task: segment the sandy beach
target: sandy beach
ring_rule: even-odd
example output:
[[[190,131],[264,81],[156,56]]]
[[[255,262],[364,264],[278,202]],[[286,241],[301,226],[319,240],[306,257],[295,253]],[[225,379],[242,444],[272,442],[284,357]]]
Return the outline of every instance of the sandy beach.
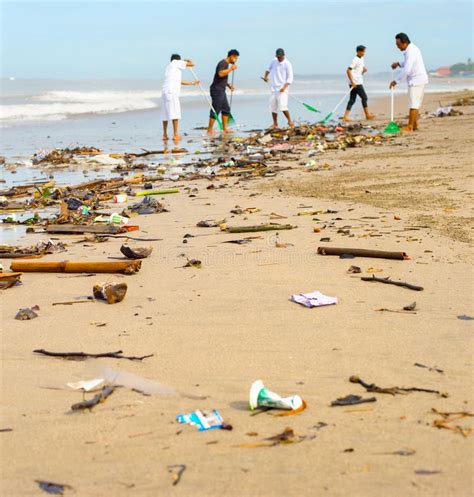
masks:
[[[442,118],[423,116],[417,133],[397,135],[380,145],[329,151],[313,157],[319,168],[306,168],[307,152],[279,165],[290,168],[274,177],[246,181],[233,177],[214,180],[214,190],[206,180],[155,183],[156,188],[179,188],[181,193],[162,197],[169,212],[132,218],[141,228],[131,236],[162,240],[132,245],[153,245],[153,252],[134,276],[24,273],[20,284],[2,292],[1,389],[2,409],[0,431],[2,470],[0,487],[4,496],[43,496],[35,479],[70,485],[63,494],[82,496],[242,496],[469,497],[473,491],[473,284],[472,271],[474,106],[461,106],[462,115]],[[71,412],[71,405],[82,400],[83,394],[65,386],[69,382],[90,379],[101,365],[158,381],[181,392],[176,396],[144,395],[127,388],[117,388],[107,400],[89,411]],[[250,385],[258,379],[283,396],[299,394],[308,407],[294,416],[277,416],[285,411],[248,411]],[[41,260],[102,260],[119,256],[123,238],[100,243],[83,242],[83,235],[54,236],[68,244],[67,252],[44,256]],[[51,305],[91,296],[93,284],[105,281],[127,282],[129,289],[123,302],[113,305],[98,301],[77,305]],[[410,260],[364,258],[344,259],[316,254],[319,246],[404,251]],[[217,409],[232,429],[202,431],[176,422],[177,415],[200,409]],[[34,348],[56,351],[84,351],[94,353],[121,350],[128,356],[154,355],[141,361],[111,359],[71,361],[33,354]],[[298,228],[283,231],[236,234],[195,226],[200,220],[225,220],[228,226],[286,222]],[[337,305],[310,309],[289,301],[290,295],[317,290],[338,299]],[[413,387],[436,390],[441,394],[418,392],[396,395],[367,392],[361,385],[348,382],[351,374],[382,387]],[[467,94],[426,94],[424,111],[430,112]],[[344,407],[330,407],[332,401],[350,394],[376,398],[376,402]],[[373,275],[422,286],[423,292],[359,279]],[[370,103],[380,128],[387,124],[389,101],[385,98]],[[288,442],[265,447],[258,444],[290,427],[295,435]],[[39,305],[38,318],[26,322],[13,319],[19,308]],[[446,423],[447,430],[433,425],[444,418],[433,411],[471,414]],[[406,95],[396,97],[397,120],[405,117]],[[186,465],[177,485],[168,467]],[[248,236],[257,237],[244,245],[223,242]],[[202,260],[202,268],[182,267],[192,258]],[[25,234],[18,244],[29,245],[38,237]],[[347,273],[351,265],[360,266],[361,274]],[[230,214],[238,206],[251,212]],[[416,301],[415,311],[401,310]],[[12,260],[3,259],[4,271]]]

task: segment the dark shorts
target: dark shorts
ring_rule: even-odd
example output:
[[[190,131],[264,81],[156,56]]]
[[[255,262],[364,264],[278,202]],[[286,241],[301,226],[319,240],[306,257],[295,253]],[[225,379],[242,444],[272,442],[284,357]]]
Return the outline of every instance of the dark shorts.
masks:
[[[349,101],[347,105],[347,110],[351,110],[351,109],[355,102],[358,95],[361,98],[362,104],[364,108],[366,108],[368,99],[367,95],[363,86],[364,85],[357,85],[356,88],[351,89]]]
[[[230,108],[225,90],[223,91],[215,91],[211,90],[212,105],[215,111],[218,115],[222,113],[222,115],[230,115]],[[210,118],[215,118],[215,117],[211,109],[210,114]]]

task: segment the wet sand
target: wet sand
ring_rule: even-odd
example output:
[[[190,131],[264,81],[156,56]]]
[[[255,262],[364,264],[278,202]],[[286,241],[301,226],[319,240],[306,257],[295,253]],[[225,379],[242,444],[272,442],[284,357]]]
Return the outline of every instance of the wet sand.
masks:
[[[422,120],[419,133],[394,137],[393,144],[327,152],[316,158],[318,164],[329,164],[329,169],[311,173],[295,162],[287,163],[294,168],[272,179],[244,181],[226,177],[227,188],[207,190],[208,180],[177,182],[200,190],[194,198],[183,192],[163,198],[170,212],[132,218],[141,228],[133,236],[163,239],[134,245],[153,245],[154,251],[134,276],[99,275],[90,277],[59,274],[23,274],[21,285],[2,292],[2,410],[0,435],[2,458],[2,495],[41,495],[35,479],[64,483],[74,487],[64,495],[288,496],[468,496],[472,494],[473,437],[432,426],[437,411],[473,411],[472,322],[456,318],[461,315],[472,316],[472,138],[474,107],[461,107],[464,116]],[[65,383],[91,377],[84,363],[37,356],[31,350],[39,348],[60,351],[102,352],[122,349],[126,355],[155,354],[141,362],[110,359],[99,361],[115,369],[128,371],[203,398],[146,396],[122,387],[91,412],[70,413],[70,406],[83,398]],[[258,378],[281,395],[300,394],[309,407],[297,416],[277,417],[273,411],[251,416],[247,406],[250,384]],[[245,246],[221,242],[248,236],[220,232],[218,228],[196,228],[198,220],[227,218],[227,225],[268,223],[272,211],[287,218],[275,221],[298,226],[294,230],[264,233]],[[83,236],[62,236],[69,244],[67,254],[48,255],[41,260],[96,260],[120,256],[121,239],[100,244],[72,242]],[[124,301],[114,306],[99,302],[68,306],[52,306],[52,302],[67,301],[92,294],[92,286],[99,281],[127,281],[129,289]],[[406,261],[360,258],[347,260],[315,254],[319,245],[406,251],[412,259]],[[199,409],[217,408],[234,430],[199,432],[193,427],[177,425],[175,415]],[[418,391],[404,395],[371,394],[347,380],[355,374],[380,386],[420,387],[448,393],[448,398]],[[308,309],[288,301],[291,294],[315,290],[340,299],[336,306]],[[352,265],[360,266],[365,277],[373,274],[424,286],[421,292],[362,280],[346,270]],[[271,447],[246,448],[237,445],[256,443],[283,431],[290,426],[302,442]],[[378,398],[376,402],[349,407],[329,407],[331,401],[349,394]],[[13,320],[19,307],[40,305],[39,318],[29,321]],[[186,464],[181,480],[175,487],[167,466]],[[261,209],[253,214],[235,215],[229,213],[236,205]],[[182,268],[188,257],[202,260],[202,269]],[[416,300],[416,313],[377,311],[382,308],[398,311]],[[472,429],[474,418],[464,418],[450,424]],[[426,110],[435,109],[440,96],[426,96]],[[328,209],[338,213],[297,215],[305,211]],[[379,115],[389,105],[385,101],[372,108]],[[442,369],[444,373],[414,366],[414,362]],[[389,454],[401,450],[416,452],[409,456]],[[183,244],[186,233],[197,235]],[[277,249],[275,242],[292,245]],[[448,104],[455,96],[442,96]]]

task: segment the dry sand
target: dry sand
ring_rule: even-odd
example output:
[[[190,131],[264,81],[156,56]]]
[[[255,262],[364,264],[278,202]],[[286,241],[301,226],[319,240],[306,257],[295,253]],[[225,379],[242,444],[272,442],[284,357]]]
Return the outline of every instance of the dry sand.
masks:
[[[464,107],[465,116],[423,120],[420,133],[395,137],[392,144],[325,153],[317,162],[331,164],[331,171],[307,172],[292,162],[294,169],[276,178],[237,183],[230,177],[227,189],[206,190],[207,181],[179,183],[200,189],[195,198],[182,193],[164,199],[171,212],[134,218],[142,229],[136,236],[163,238],[135,276],[23,274],[23,284],[2,293],[2,412],[0,432],[2,463],[1,489],[4,496],[34,496],[43,494],[34,481],[40,479],[72,485],[65,495],[92,496],[320,496],[472,496],[473,437],[431,426],[436,417],[431,411],[473,411],[472,322],[456,319],[460,315],[474,316],[472,301],[472,252],[468,240],[472,230],[472,136],[474,108]],[[103,364],[156,380],[190,394],[207,398],[144,396],[123,387],[91,412],[69,413],[70,405],[81,400],[81,394],[66,388],[66,382],[89,378],[84,363],[32,355],[32,349],[98,352],[121,349],[130,355],[156,354],[142,362],[107,359]],[[194,227],[199,220],[227,218],[229,225],[266,222],[274,211],[299,228],[279,233],[280,242],[294,244],[286,248],[275,248],[276,233],[265,233],[246,246],[220,243],[245,236]],[[279,394],[301,394],[309,407],[299,415],[277,418],[272,411],[251,416],[246,406],[250,384],[259,378]],[[382,386],[417,386],[449,393],[447,398],[421,392],[398,396],[375,394],[378,402],[351,407],[329,407],[331,400],[350,394],[373,396],[347,380],[353,374]],[[359,258],[349,260],[315,255],[319,245],[405,250],[412,258],[408,261]],[[130,288],[122,304],[96,303],[54,307],[51,303],[91,295],[94,282],[124,280]],[[215,407],[235,429],[203,432],[175,423],[176,414]],[[70,244],[66,258],[94,260],[119,255],[120,239],[101,244]],[[422,293],[378,283],[367,283],[346,272],[351,264],[382,271],[375,274],[424,286]],[[316,290],[339,299],[338,305],[312,310],[289,302],[290,294]],[[281,432],[287,426],[306,439],[301,443],[259,448],[239,448],[238,444],[253,443]],[[13,320],[18,307],[40,305],[39,318],[31,321]],[[179,484],[174,487],[167,466],[185,463],[186,469]],[[417,314],[378,312],[381,307],[397,310],[416,300]],[[233,217],[228,211],[237,205],[262,209],[256,213]],[[313,216],[297,216],[298,212],[328,208],[338,213]],[[202,259],[202,269],[183,268],[186,257]],[[473,418],[464,418],[452,424],[473,428]],[[443,369],[444,373],[413,366],[415,362]],[[387,454],[401,449],[417,451],[409,456]],[[426,108],[435,108],[439,97],[428,96]],[[200,235],[182,244],[185,233]],[[44,260],[62,260],[65,254],[55,254]],[[326,245],[318,240],[325,235],[332,239]],[[416,474],[419,469],[438,472],[434,474]],[[314,234],[313,226],[327,227]],[[69,243],[82,237],[69,236]]]

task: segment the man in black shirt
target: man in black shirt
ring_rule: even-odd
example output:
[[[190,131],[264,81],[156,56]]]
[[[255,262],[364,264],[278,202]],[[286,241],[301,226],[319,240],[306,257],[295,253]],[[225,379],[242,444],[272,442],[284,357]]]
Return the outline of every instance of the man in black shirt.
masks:
[[[223,132],[228,132],[228,120],[230,112],[230,107],[227,99],[226,92],[227,86],[232,93],[235,89],[235,87],[228,83],[228,75],[237,69],[236,61],[237,61],[240,54],[237,50],[234,49],[229,51],[227,57],[218,63],[215,72],[213,82],[210,88],[210,93],[212,100],[213,111],[211,108],[208,130],[208,134],[212,134],[215,121],[217,116],[222,115]],[[213,109],[217,115],[214,114]]]

